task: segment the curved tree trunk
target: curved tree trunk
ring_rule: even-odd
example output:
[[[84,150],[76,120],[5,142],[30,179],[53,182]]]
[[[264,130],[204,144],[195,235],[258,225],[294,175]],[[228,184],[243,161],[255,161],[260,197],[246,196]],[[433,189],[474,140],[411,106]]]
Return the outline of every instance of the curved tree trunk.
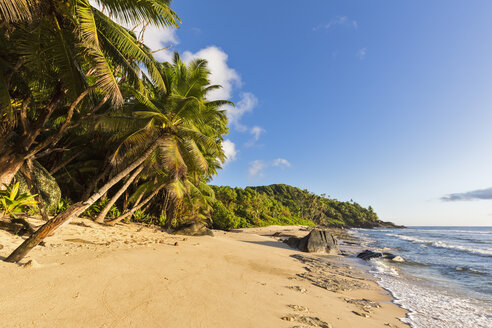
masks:
[[[43,239],[72,218],[79,215],[94,203],[113,186],[121,180],[136,168],[141,165],[158,146],[160,140],[156,140],[142,155],[125,169],[115,176],[104,185],[95,193],[85,201],[74,204],[50,220],[42,226],[7,257],[6,262],[18,262],[33,248],[39,244]]]
[[[99,214],[95,221],[95,222],[99,223],[103,223],[107,215],[111,208],[119,198],[127,189],[130,185],[137,177],[143,169],[143,167],[141,164],[134,172],[125,183],[111,199],[108,203]]]
[[[108,223],[109,225],[113,225],[127,218],[132,216],[135,212],[141,208],[151,200],[154,196],[158,194],[158,193],[164,186],[165,185],[161,185],[156,189],[146,198],[137,206],[136,205],[133,209],[128,212],[109,222]]]
[[[15,175],[21,168],[24,162],[24,156],[10,152],[0,155],[0,190],[4,190],[4,185],[10,185]]]

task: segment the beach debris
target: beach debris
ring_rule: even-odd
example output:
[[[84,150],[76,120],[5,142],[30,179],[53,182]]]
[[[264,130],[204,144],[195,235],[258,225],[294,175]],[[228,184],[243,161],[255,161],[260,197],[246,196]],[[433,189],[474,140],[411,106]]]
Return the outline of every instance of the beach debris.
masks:
[[[302,293],[307,293],[307,290],[306,289],[299,286],[286,286],[286,288]]]
[[[4,247],[1,243],[0,246],[0,250],[4,248]]]
[[[203,236],[207,235],[210,236],[214,236],[213,232],[209,229],[207,227],[204,223],[200,222],[190,222],[192,223],[187,223],[176,228],[173,233],[176,234],[180,235],[195,236]]]
[[[174,246],[179,246],[179,244],[180,243],[176,242],[175,241]]]
[[[337,240],[331,235],[328,231],[319,229],[313,229],[309,234],[304,237],[300,238],[296,237],[291,237],[286,240],[285,243],[294,248],[297,248],[302,251],[311,253],[316,252],[322,252],[334,254],[338,254],[339,252]]]
[[[309,309],[308,308],[304,306],[298,305],[288,304],[290,305],[286,305],[290,308],[295,311],[300,312],[309,312]]]
[[[328,323],[323,321],[317,317],[307,316],[299,314],[290,314],[281,318],[282,320],[287,321],[293,321],[308,325],[308,326],[312,327],[331,328],[332,328],[332,325]]]

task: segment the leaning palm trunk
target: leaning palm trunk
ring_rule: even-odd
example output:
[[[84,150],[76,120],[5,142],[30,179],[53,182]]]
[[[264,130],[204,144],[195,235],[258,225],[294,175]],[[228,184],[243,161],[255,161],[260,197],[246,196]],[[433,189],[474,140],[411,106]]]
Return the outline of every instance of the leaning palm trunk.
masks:
[[[138,167],[125,183],[111,199],[108,203],[99,214],[95,221],[98,223],[103,223],[108,213],[112,207],[121,196],[127,189],[130,185],[137,177],[143,169],[142,165]]]
[[[104,185],[86,201],[74,204],[50,220],[40,228],[20,245],[17,249],[4,260],[7,262],[18,262],[33,248],[39,244],[43,239],[69,220],[79,215],[94,203],[113,186],[144,162],[148,157],[158,146],[160,140],[156,140],[142,155],[125,169],[115,176]]]
[[[130,217],[138,210],[148,203],[154,196],[158,194],[158,192],[166,185],[162,184],[156,189],[146,198],[137,206],[133,208],[128,212],[109,222],[108,223],[109,225],[113,225],[129,217]]]

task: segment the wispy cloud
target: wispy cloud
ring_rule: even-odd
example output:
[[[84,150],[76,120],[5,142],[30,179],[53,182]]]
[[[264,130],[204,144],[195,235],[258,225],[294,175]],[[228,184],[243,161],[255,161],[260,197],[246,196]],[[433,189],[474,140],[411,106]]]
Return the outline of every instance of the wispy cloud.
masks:
[[[285,159],[281,158],[277,158],[276,160],[270,161],[256,160],[249,163],[248,174],[249,172],[249,178],[252,179],[256,178],[263,177],[265,176],[264,171],[268,168],[274,167],[283,168],[281,169],[289,168],[291,165],[289,161]]]
[[[268,164],[265,162],[261,160],[256,160],[249,163],[248,173],[250,178],[263,177],[264,175],[263,171],[268,167]]]
[[[462,193],[457,193],[449,194],[440,198],[443,201],[454,201],[475,200],[487,200],[492,199],[492,186],[491,188],[476,190],[471,191]]]
[[[225,139],[222,144],[223,151],[227,158],[225,163],[236,160],[237,154],[238,152],[235,145],[231,140]]]
[[[363,60],[365,57],[367,53],[367,48],[363,48],[359,49],[356,53],[356,57],[357,57],[361,60]]]
[[[260,136],[266,132],[266,130],[261,127],[257,126],[253,126],[250,130],[249,128],[249,132],[252,136],[252,138],[248,141],[245,143],[245,147],[251,147],[255,146],[257,142],[260,138]]]
[[[351,19],[346,16],[338,16],[327,23],[321,24],[313,28],[314,31],[323,30],[327,30],[332,28],[336,26],[341,26],[350,27],[354,29],[358,29],[358,24],[356,20]]]
[[[290,167],[291,165],[289,161],[285,159],[281,158],[277,158],[279,159],[274,160],[272,165],[277,167],[286,168]]]
[[[226,113],[230,124],[238,130],[238,131],[245,132],[249,129],[246,126],[240,123],[241,118],[247,113],[251,113],[258,103],[258,100],[254,94],[248,92],[244,92],[240,94],[240,100],[237,102],[235,107],[226,107]]]
[[[256,141],[259,140],[260,137],[265,131],[266,130],[258,126],[255,126],[251,128],[250,133],[254,136],[254,140]]]

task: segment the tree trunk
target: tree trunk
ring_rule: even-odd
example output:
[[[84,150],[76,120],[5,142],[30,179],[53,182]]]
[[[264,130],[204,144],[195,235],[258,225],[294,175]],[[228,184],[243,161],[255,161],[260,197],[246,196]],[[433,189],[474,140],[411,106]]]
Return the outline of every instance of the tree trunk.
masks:
[[[155,190],[145,199],[137,206],[136,206],[131,210],[112,221],[108,222],[109,225],[113,225],[121,221],[126,218],[130,217],[138,210],[150,201],[154,196],[158,194],[158,193],[164,186],[165,185],[161,185]]]
[[[101,180],[108,174],[111,168],[111,166],[110,165],[106,165],[106,166],[101,174],[99,174],[96,178],[92,180],[86,188],[82,196],[82,199],[86,199],[90,197],[90,196],[97,186],[97,185],[99,182]]]
[[[124,198],[123,200],[122,211],[123,213],[127,211],[128,207],[128,188],[125,192]]]
[[[82,153],[82,151],[78,151],[67,159],[65,160],[54,168],[49,172],[52,176],[53,175],[58,171],[63,168]]]
[[[43,130],[45,124],[49,119],[54,110],[65,94],[67,92],[62,89],[61,84],[58,84],[55,89],[54,93],[49,104],[44,108],[42,112],[33,124],[29,126],[27,133],[22,135],[18,140],[15,140],[15,147],[11,148],[6,146],[0,147],[0,152],[4,153],[0,157],[0,189],[2,189],[4,184],[10,185],[15,175],[22,165],[23,165],[25,157],[35,140]]]
[[[21,168],[24,162],[24,156],[17,154],[13,152],[7,152],[7,153],[0,155],[0,190],[4,190],[4,185],[10,185],[15,175]]]
[[[148,157],[158,146],[160,140],[156,140],[139,158],[105,184],[99,191],[95,193],[85,201],[74,204],[50,220],[40,228],[20,245],[5,261],[8,262],[18,262],[33,248],[39,244],[45,237],[49,235],[62,225],[74,217],[79,215],[94,203],[113,186],[121,180],[132,171],[144,162]]]
[[[167,220],[166,221],[164,227],[166,229],[170,229],[172,226],[172,221],[173,221],[176,214],[176,199],[173,200],[172,199],[169,205],[168,211],[166,211]]]
[[[105,218],[110,210],[111,208],[119,198],[127,189],[130,185],[137,177],[143,169],[143,165],[140,165],[134,172],[125,183],[111,199],[108,203],[99,214],[95,221],[95,222],[99,223],[103,223]]]

